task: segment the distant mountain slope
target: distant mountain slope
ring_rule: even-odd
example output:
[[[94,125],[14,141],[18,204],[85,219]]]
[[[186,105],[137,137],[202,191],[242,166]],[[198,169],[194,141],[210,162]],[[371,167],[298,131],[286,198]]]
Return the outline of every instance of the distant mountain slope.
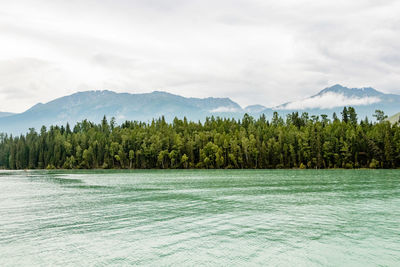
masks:
[[[16,114],[8,117],[0,118],[0,132],[19,133],[27,131],[29,127],[34,127],[38,131],[42,125],[65,125],[68,121],[71,125],[79,121],[86,119],[96,122],[100,121],[105,114],[109,118],[114,117],[120,122],[126,120],[135,120],[146,121],[163,116],[170,121],[176,116],[181,118],[185,116],[192,120],[204,119],[205,117],[213,114],[223,116],[232,116],[237,112],[242,110],[240,106],[228,98],[207,98],[203,99],[195,98],[187,98],[169,93],[156,91],[151,93],[140,94],[118,93],[110,91],[86,91],[59,98],[44,104],[39,103],[21,114]]]
[[[0,118],[10,116],[15,114],[16,113],[4,112],[0,112]]]
[[[392,123],[400,122],[400,112],[394,115],[389,117],[390,118],[386,119]]]

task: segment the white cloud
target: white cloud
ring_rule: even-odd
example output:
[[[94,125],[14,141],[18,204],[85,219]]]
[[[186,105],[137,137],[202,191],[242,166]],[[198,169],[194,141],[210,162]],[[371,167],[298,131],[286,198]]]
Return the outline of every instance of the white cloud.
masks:
[[[380,98],[376,97],[359,97],[353,96],[349,97],[340,93],[328,92],[326,93],[301,100],[296,101],[274,108],[277,110],[297,110],[312,109],[316,108],[321,109],[329,109],[342,106],[356,106],[367,105],[380,102]]]
[[[238,110],[237,108],[224,106],[220,106],[220,107],[210,110],[210,112],[237,112]]]
[[[57,97],[83,90],[108,89],[113,91],[134,93],[161,90],[190,97],[229,97],[243,106],[254,104],[272,106],[310,95],[321,89],[337,83],[352,87],[370,86],[386,92],[400,93],[400,18],[400,2],[392,0],[383,1],[347,0],[328,1],[308,0],[284,0],[280,1],[250,0],[170,0],[129,0],[100,1],[94,0],[68,1],[35,0],[3,1],[0,13],[0,34],[1,40],[0,63],[0,111],[23,111],[38,102],[45,102]],[[14,62],[20,62],[21,68],[14,68]]]

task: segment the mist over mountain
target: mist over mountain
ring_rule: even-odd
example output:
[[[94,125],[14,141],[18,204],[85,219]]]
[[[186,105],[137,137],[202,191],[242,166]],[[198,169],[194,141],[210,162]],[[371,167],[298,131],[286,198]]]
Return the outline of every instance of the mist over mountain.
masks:
[[[362,88],[348,88],[338,84],[331,87],[326,88],[322,90],[317,94],[310,97],[295,101],[290,102],[274,107],[273,109],[283,115],[296,111],[303,112],[307,112],[311,115],[315,115],[326,114],[330,117],[335,112],[339,116],[344,106],[354,106],[358,114],[358,118],[362,119],[367,116],[370,118],[376,109],[383,110],[386,114],[391,115],[399,111],[400,109],[400,95],[392,94],[385,94],[370,87]]]
[[[172,121],[174,117],[181,118],[185,117],[190,120],[203,120],[210,115],[240,119],[246,112],[255,117],[264,113],[269,119],[276,110],[282,117],[294,111],[307,112],[311,115],[327,114],[330,118],[335,111],[339,117],[344,106],[354,106],[360,118],[370,117],[376,109],[380,109],[390,116],[400,111],[400,95],[385,94],[372,88],[349,88],[339,85],[335,85],[322,90],[317,94],[307,98],[286,103],[275,107],[267,108],[261,105],[252,105],[245,108],[228,98],[188,98],[160,91],[141,94],[119,93],[106,90],[102,91],[90,91],[80,92],[59,98],[44,104],[38,103],[26,111],[20,114],[0,113],[0,132],[16,134],[25,133],[30,127],[40,131],[41,125],[64,125],[68,122],[72,125],[85,119],[95,122],[99,122],[105,114],[108,118],[115,117],[118,123],[127,120],[150,121],[154,118],[164,116],[167,121]]]
[[[246,112],[249,113],[257,113],[262,112],[267,109],[265,106],[261,105],[250,105],[244,108],[245,113]]]

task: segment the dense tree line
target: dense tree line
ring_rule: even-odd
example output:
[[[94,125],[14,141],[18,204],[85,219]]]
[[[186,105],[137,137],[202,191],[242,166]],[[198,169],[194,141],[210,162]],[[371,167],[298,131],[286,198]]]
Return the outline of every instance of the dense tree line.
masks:
[[[334,113],[331,120],[327,115],[315,116],[297,112],[290,114],[284,119],[275,112],[270,122],[263,115],[257,119],[245,114],[242,120],[215,118],[207,118],[203,123],[177,119],[170,123],[161,118],[150,123],[128,121],[118,126],[113,118],[109,123],[105,117],[99,125],[85,120],[77,124],[71,129],[69,125],[63,126],[51,126],[48,130],[43,126],[38,134],[33,128],[27,134],[16,137],[0,134],[0,168],[11,169],[76,168],[138,168],[142,169],[153,168],[393,168],[400,167],[400,123],[392,124],[386,121],[384,113],[376,110],[376,122],[371,122],[366,119],[359,121],[354,108],[343,108],[340,118]]]

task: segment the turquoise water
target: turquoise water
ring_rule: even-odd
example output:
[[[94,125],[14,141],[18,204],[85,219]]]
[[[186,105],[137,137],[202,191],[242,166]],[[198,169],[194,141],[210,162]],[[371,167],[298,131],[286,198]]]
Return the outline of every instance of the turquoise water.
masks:
[[[122,266],[126,265],[155,266],[235,266],[400,266],[400,170],[248,170],[190,171],[163,171],[0,171],[0,266]]]

